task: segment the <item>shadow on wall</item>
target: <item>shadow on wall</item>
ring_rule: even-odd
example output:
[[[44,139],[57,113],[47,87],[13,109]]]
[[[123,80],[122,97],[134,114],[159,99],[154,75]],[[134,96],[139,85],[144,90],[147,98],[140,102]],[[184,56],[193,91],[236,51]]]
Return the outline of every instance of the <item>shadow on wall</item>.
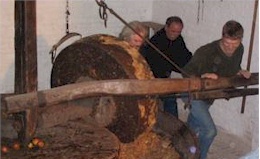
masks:
[[[10,63],[6,72],[4,76],[3,74],[3,77],[0,82],[1,84],[0,89],[0,93],[4,94],[7,93],[14,93],[14,83],[15,73],[14,69],[15,71],[15,65],[13,61],[12,63]]]

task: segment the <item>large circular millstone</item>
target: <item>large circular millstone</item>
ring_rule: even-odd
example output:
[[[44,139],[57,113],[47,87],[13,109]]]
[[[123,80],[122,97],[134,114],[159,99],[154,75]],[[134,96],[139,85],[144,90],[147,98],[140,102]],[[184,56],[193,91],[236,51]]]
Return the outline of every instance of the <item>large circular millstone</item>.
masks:
[[[51,74],[51,87],[56,87],[64,85],[83,81],[92,80],[124,79],[150,79],[154,78],[150,70],[148,65],[144,59],[136,49],[131,47],[127,42],[122,41],[115,37],[108,35],[103,35],[99,34],[83,38],[70,45],[61,51],[54,62]],[[126,143],[133,141],[139,135],[154,124],[156,119],[156,100],[148,97],[139,99],[141,98],[126,96],[115,97],[113,96],[106,96],[104,97],[86,98],[77,103],[78,104],[90,106],[94,109],[91,114],[100,124],[105,126],[117,136],[121,142]]]

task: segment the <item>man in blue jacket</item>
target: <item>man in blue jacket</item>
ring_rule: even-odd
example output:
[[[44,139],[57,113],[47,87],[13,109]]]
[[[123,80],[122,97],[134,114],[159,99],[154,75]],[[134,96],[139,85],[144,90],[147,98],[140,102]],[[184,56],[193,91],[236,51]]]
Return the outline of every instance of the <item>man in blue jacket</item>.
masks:
[[[182,30],[184,26],[181,18],[175,16],[167,18],[166,22],[165,27],[158,31],[150,40],[151,43],[155,45],[158,49],[174,63],[181,68],[185,66],[192,57],[192,53],[188,50],[181,34]],[[180,73],[180,70],[172,65],[172,64],[149,45],[145,45],[140,49],[140,53],[144,56],[150,67],[153,73],[156,78],[169,78],[172,70],[173,71]],[[178,117],[178,112],[176,99],[173,94],[170,96],[162,98],[163,103],[164,111],[168,112],[177,117]]]

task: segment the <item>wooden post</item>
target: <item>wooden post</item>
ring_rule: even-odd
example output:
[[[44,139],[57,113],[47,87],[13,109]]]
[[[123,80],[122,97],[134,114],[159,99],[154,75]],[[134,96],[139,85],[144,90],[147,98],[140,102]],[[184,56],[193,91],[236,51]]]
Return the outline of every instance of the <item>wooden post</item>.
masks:
[[[256,19],[258,7],[258,0],[255,0],[254,14],[253,17],[252,26],[251,33],[250,42],[249,51],[247,65],[247,70],[250,71],[251,60],[253,47],[254,36],[255,28]],[[246,96],[243,96],[242,100],[241,113],[244,113],[246,98]]]
[[[15,1],[15,94],[27,93],[37,91],[37,55],[36,32],[36,1],[33,0],[29,1]],[[22,113],[26,119],[24,125],[26,127],[25,132],[20,132],[20,138],[24,139],[28,138],[32,136],[35,130],[37,121],[36,122],[37,116],[37,106],[29,109]]]

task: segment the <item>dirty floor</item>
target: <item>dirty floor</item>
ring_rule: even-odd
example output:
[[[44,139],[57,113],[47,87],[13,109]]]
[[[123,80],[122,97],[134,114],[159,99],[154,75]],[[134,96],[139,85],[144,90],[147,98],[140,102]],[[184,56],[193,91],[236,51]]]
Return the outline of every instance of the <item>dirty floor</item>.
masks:
[[[208,154],[208,159],[238,159],[243,156],[250,152],[250,145],[245,143],[239,138],[233,135],[231,135],[220,130],[219,130],[217,135],[212,145]]]
[[[251,147],[250,143],[246,143],[240,138],[234,135],[230,134],[219,128],[218,129],[218,134],[213,142],[210,149],[208,153],[208,159],[239,159],[239,158],[244,156],[249,153],[250,153],[251,149]],[[186,121],[187,115],[185,112],[184,114],[180,114],[180,118],[182,121]]]

